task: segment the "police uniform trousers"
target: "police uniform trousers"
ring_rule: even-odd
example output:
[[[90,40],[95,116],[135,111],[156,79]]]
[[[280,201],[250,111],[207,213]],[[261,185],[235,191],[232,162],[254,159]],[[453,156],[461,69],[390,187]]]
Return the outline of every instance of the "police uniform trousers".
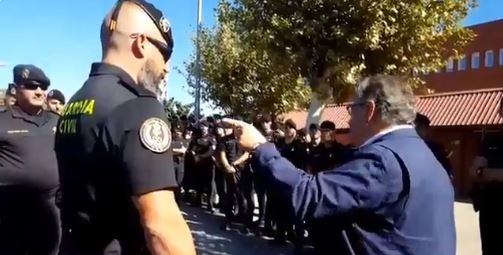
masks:
[[[175,173],[175,177],[178,184],[178,186],[175,191],[175,198],[178,204],[180,205],[181,201],[181,191],[183,183],[184,177],[184,163],[182,162],[178,162],[180,163],[175,163],[174,169]]]
[[[184,164],[184,174],[182,184],[183,188],[187,191],[196,189],[197,185],[196,180],[197,175],[196,170],[196,164],[195,164],[193,155],[190,153],[186,153],[185,156],[183,164]]]
[[[237,178],[235,173],[227,173],[225,169],[221,168],[216,168],[216,175],[217,189],[219,197],[219,204],[221,212],[225,215],[227,221],[233,220],[235,215],[234,212],[235,207],[237,204],[240,211],[241,206],[239,206],[237,199],[238,193]]]
[[[57,255],[61,236],[61,228],[59,210],[56,205],[55,198],[55,190],[48,192],[42,192],[19,187],[10,186],[0,187],[0,254],[11,255]]]
[[[267,200],[266,191],[266,185],[264,179],[259,176],[258,174],[254,173],[253,174],[253,184],[255,192],[257,196],[258,208],[259,215],[258,216],[258,221],[259,225],[263,224],[266,228],[270,229],[273,227],[269,226],[265,226],[266,224],[266,218],[265,220],[266,212],[266,204]],[[252,171],[253,173],[253,168]]]
[[[253,199],[253,174],[251,170],[250,164],[247,164],[243,167],[238,169],[236,175],[238,184],[239,194],[238,198],[238,202],[241,206],[240,207],[239,217],[242,219],[242,223],[247,227],[251,227],[253,220],[255,205]]]
[[[481,190],[481,201],[479,201],[479,225],[483,255],[497,255],[503,254],[503,237],[502,233],[503,229],[503,207],[499,202],[503,196],[503,184],[492,183],[488,185]]]
[[[197,179],[197,193],[196,204],[200,204],[202,200],[202,195],[205,194],[207,195],[207,209],[213,209],[213,203],[215,202],[216,194],[215,171],[215,165],[211,157],[209,158],[205,158],[196,163]]]

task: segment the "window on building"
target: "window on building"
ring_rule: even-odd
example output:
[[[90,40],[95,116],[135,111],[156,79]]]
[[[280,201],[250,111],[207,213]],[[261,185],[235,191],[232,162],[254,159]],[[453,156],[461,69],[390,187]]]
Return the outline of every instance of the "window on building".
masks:
[[[480,53],[478,52],[476,52],[471,55],[471,67],[472,69],[476,69],[480,68]]]
[[[489,50],[485,52],[485,54],[484,63],[485,67],[493,67],[494,65],[494,54],[493,50]]]
[[[503,49],[502,47],[499,51],[499,65],[502,66],[503,66]]]
[[[466,56],[462,56],[459,60],[458,58],[458,64],[457,62],[458,66],[457,67],[458,71],[462,71],[466,70],[467,66],[467,61]]]
[[[454,60],[451,56],[447,61],[446,66],[446,71],[448,72],[452,72],[454,68]]]

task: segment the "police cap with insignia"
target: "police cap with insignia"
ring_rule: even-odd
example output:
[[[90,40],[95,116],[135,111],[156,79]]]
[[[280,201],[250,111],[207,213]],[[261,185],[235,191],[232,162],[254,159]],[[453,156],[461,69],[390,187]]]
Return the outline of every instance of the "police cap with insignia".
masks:
[[[33,85],[38,86],[44,90],[48,88],[50,84],[50,80],[41,69],[33,65],[25,65],[19,64],[21,65],[16,65],[13,69],[13,82],[16,86],[16,87],[20,86],[24,87],[33,86]]]
[[[59,101],[63,104],[65,104],[66,103],[64,94],[60,91],[56,89],[52,89],[47,95],[47,99],[54,99]]]
[[[113,32],[116,28],[117,24],[117,20],[119,15],[121,6],[125,2],[130,2],[135,4],[141,8],[152,20],[158,29],[161,33],[165,42],[159,41],[153,38],[147,37],[148,40],[161,51],[166,62],[170,59],[173,50],[174,44],[171,26],[169,22],[163,15],[163,13],[152,4],[144,0],[119,0],[112,14],[110,23],[109,30]]]
[[[7,90],[5,94],[5,95],[10,96],[15,96],[16,91],[15,88],[15,84],[13,83],[9,83],[8,86]]]

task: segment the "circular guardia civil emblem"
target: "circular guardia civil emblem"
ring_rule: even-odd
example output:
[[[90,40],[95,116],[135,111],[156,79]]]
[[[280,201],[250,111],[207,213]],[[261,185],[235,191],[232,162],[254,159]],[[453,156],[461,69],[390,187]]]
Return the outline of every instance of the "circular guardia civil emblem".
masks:
[[[159,24],[161,29],[163,33],[167,33],[168,32],[170,28],[170,24],[168,20],[164,17],[161,17],[160,21],[159,19]]]
[[[161,153],[166,152],[170,148],[171,142],[172,136],[171,138],[171,133],[169,127],[166,122],[159,118],[148,118],[142,125],[139,132],[140,138],[144,146],[148,149],[152,151],[157,153]]]
[[[30,74],[30,70],[28,69],[23,69],[21,73],[21,77],[24,79],[28,79],[28,78]]]

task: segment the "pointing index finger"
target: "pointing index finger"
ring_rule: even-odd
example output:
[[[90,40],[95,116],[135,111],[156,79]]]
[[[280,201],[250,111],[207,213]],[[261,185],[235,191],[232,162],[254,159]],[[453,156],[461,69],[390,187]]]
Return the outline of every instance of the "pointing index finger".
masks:
[[[234,127],[241,127],[243,126],[243,122],[242,122],[238,120],[227,118],[223,118],[222,120],[222,124],[223,123],[226,125]]]

